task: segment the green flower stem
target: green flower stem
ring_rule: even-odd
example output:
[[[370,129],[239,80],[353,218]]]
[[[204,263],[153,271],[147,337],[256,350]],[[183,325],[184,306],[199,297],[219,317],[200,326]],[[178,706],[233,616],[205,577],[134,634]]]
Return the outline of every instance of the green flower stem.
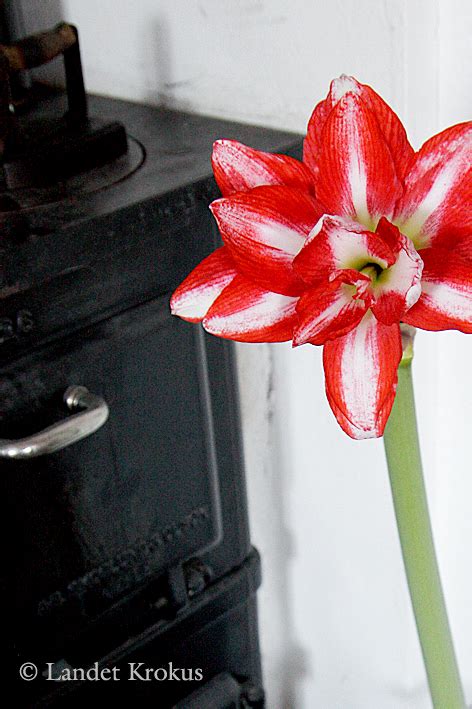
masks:
[[[384,441],[394,505],[406,573],[434,709],[465,709],[465,702],[453,646],[434,547],[423,476],[417,429],[412,381],[410,348],[409,356],[404,357],[400,365],[396,399],[385,430]]]

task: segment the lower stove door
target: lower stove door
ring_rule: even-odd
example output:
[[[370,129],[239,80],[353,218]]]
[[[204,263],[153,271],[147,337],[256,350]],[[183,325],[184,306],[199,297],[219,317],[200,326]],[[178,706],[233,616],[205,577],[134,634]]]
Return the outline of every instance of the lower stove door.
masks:
[[[105,657],[98,657],[94,645],[88,647],[88,661],[74,657],[74,647],[54,665],[37,663],[38,677],[30,682],[18,682],[20,705],[26,709],[49,707],[56,709],[82,709],[86,705],[125,706],[154,709],[238,709],[242,707],[260,709],[264,706],[259,653],[257,625],[256,592],[260,582],[260,559],[254,549],[243,565],[212,584],[203,592],[194,598],[172,620],[155,624],[116,648]]]
[[[150,579],[218,544],[222,535],[217,461],[214,448],[213,419],[202,331],[170,317],[167,297],[140,306],[2,367],[0,379],[1,422],[0,438],[16,440],[67,418],[62,395],[70,385],[82,385],[108,403],[109,418],[95,433],[57,452],[27,460],[2,460],[0,483],[5,512],[2,516],[4,545],[1,583],[2,607],[8,610],[12,639],[20,654],[41,650],[54,659],[75,633]]]

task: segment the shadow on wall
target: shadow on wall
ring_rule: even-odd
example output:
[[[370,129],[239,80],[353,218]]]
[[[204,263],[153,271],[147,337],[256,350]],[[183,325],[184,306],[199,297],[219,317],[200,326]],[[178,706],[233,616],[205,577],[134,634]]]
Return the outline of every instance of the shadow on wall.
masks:
[[[168,108],[175,108],[175,93],[179,88],[183,87],[193,80],[172,81],[172,72],[170,40],[171,35],[169,27],[164,18],[160,17],[153,25],[153,55],[151,58],[151,64],[155,67],[156,75],[143,102]],[[192,105],[190,101],[185,101],[179,100],[178,105],[179,110],[192,112]],[[145,47],[146,55],[143,59],[145,66],[149,61],[148,53]],[[150,88],[153,84],[157,88]]]
[[[282,693],[280,704],[281,709],[296,709],[300,704],[300,687],[303,683],[303,678],[310,673],[310,662],[306,651],[298,644],[294,635],[293,597],[290,581],[292,560],[296,550],[294,540],[287,519],[286,503],[291,483],[291,462],[293,458],[281,418],[274,414],[276,402],[280,405],[289,406],[280,383],[283,379],[278,359],[272,348],[271,365],[271,380],[272,400],[270,404],[270,465],[274,474],[273,505],[278,527],[279,565],[280,587],[276,590],[279,595],[284,623],[284,655],[282,667],[280,668]],[[278,382],[279,386],[274,386],[274,382]]]
[[[51,27],[59,22],[63,21],[63,8],[61,0],[49,0],[46,2],[38,3],[37,0],[21,0],[17,3],[16,0],[7,0],[6,6],[18,5],[23,16],[26,30],[29,33]]]
[[[286,424],[279,415],[286,399],[276,355],[278,345],[261,344],[249,345],[243,343],[236,345],[247,486],[252,540],[262,555],[262,581],[258,601],[261,649],[264,683],[270,709],[294,709],[301,706],[302,688],[314,665],[295,637],[292,574],[293,559],[297,551],[287,509],[293,483],[293,455],[287,435]]]

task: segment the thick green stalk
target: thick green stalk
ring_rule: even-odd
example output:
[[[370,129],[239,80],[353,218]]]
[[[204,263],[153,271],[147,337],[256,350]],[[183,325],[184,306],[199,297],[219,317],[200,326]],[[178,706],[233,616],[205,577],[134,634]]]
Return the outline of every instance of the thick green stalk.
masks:
[[[434,709],[465,709],[465,702],[453,646],[435,552],[423,476],[417,429],[412,381],[411,356],[404,357],[399,368],[399,378],[396,398],[384,435],[384,441],[396,517],[406,573]]]

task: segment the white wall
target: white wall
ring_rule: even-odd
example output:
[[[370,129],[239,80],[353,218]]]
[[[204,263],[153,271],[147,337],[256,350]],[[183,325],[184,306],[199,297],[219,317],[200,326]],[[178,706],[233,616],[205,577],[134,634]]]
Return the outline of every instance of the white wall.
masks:
[[[270,709],[425,709],[430,706],[396,535],[381,441],[352,442],[337,427],[325,401],[319,349],[308,345],[293,352],[288,345],[238,346],[253,539],[264,555],[264,582],[260,595],[262,650]],[[403,117],[415,146],[444,126],[469,118],[471,75],[470,37],[472,30],[471,4],[466,0],[188,0],[142,0],[137,4],[120,0],[62,0],[63,17],[80,25],[87,86],[94,91],[145,102],[160,102],[189,110],[302,131],[313,106],[326,92],[330,78],[345,71],[374,86]],[[472,387],[468,364],[472,353],[472,339],[456,333],[419,334],[415,367],[419,418],[427,478],[441,567],[458,653],[468,697],[472,702],[472,579],[469,556],[472,533],[472,480],[469,470]],[[31,7],[29,27],[54,21],[62,3],[45,0],[38,18],[38,4],[22,0]]]
[[[437,427],[434,432],[437,472],[435,479],[437,501],[437,540],[449,602],[451,620],[455,633],[456,647],[466,681],[468,703],[472,703],[472,574],[470,570],[470,549],[472,537],[472,518],[470,504],[472,493],[471,462],[472,379],[470,372],[472,357],[472,338],[450,332],[443,334],[438,343],[438,368],[437,397],[439,410]],[[438,84],[439,88],[438,105],[440,127],[470,119],[472,84],[471,39],[472,35],[472,5],[464,0],[439,0],[439,16],[440,38],[438,55],[439,71]]]
[[[64,17],[79,24],[87,85],[94,91],[140,101],[157,101],[201,112],[302,131],[315,100],[325,92],[328,78],[347,70],[369,80],[383,92],[387,99],[397,103],[402,100],[404,83],[402,73],[403,54],[402,3],[367,0],[316,0],[144,0],[137,3],[123,0],[48,0],[38,3],[33,0],[22,0],[24,6],[35,8],[30,14],[30,27],[38,27],[38,6],[46,20],[51,21],[61,4]]]

